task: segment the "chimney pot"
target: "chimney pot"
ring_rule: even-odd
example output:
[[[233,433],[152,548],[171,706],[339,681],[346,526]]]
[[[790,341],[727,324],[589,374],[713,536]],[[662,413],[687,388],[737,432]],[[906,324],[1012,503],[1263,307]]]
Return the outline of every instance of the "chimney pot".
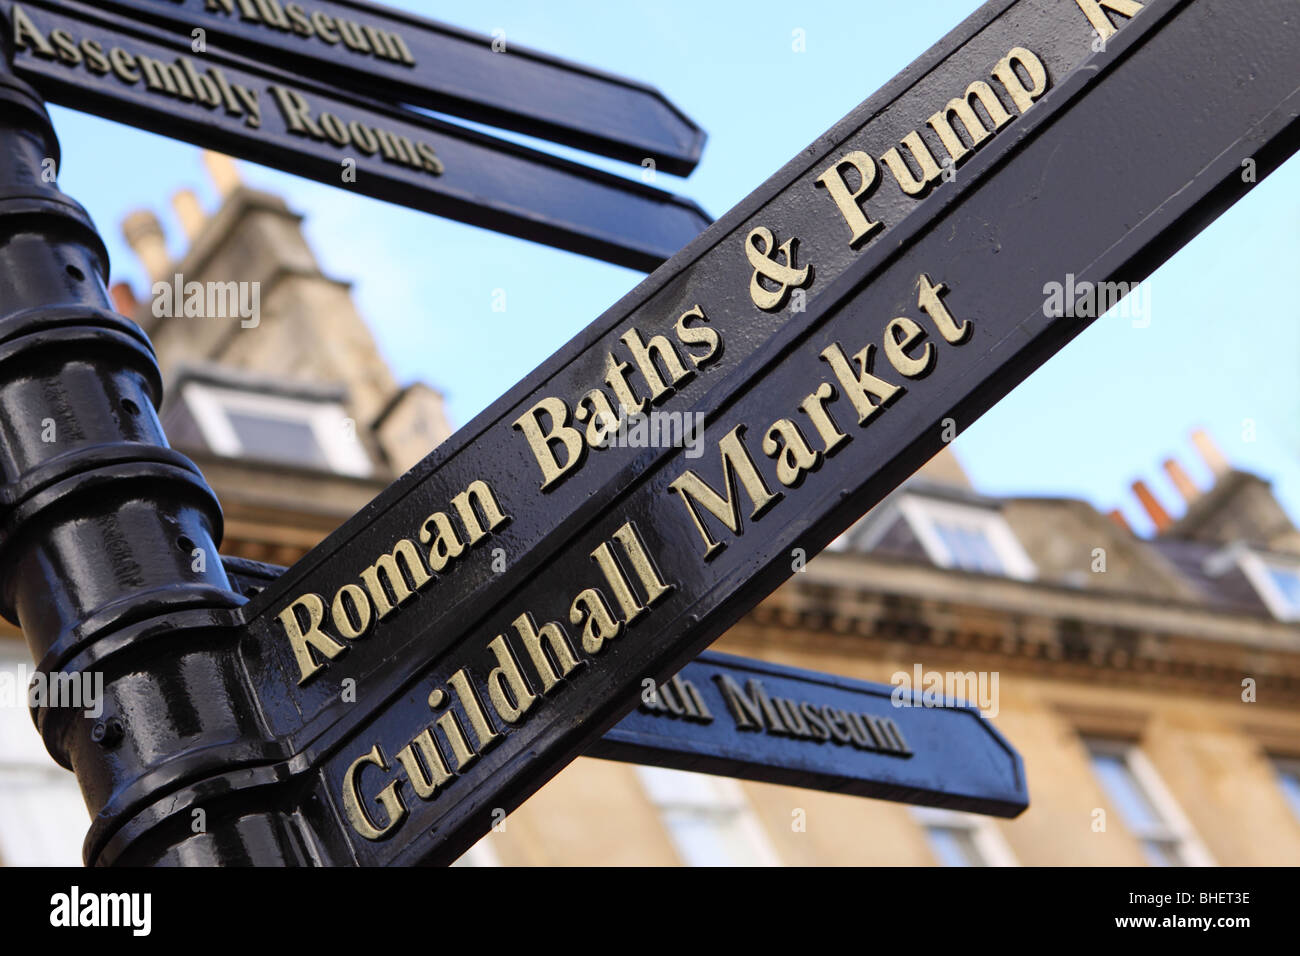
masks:
[[[236,163],[230,156],[210,150],[203,150],[203,161],[214,184],[223,198],[228,196],[241,186],[241,178]]]
[[[1139,480],[1132,483],[1132,489],[1155,526],[1157,533],[1161,533],[1174,523],[1157,498],[1143,481]]]
[[[1231,471],[1231,466],[1215,442],[1204,429],[1196,429],[1191,436],[1192,440],[1199,453],[1216,478],[1220,477]]]
[[[1201,495],[1201,491],[1180,463],[1176,459],[1170,458],[1163,461],[1163,467],[1166,473],[1184,500],[1186,504],[1191,505]]]
[[[182,189],[172,195],[172,204],[187,238],[192,241],[198,236],[207,218],[196,193],[191,189]]]
[[[135,253],[148,274],[151,282],[163,278],[169,270],[171,258],[166,249],[165,235],[158,219],[151,211],[141,210],[128,215],[123,222],[122,229],[124,237]]]

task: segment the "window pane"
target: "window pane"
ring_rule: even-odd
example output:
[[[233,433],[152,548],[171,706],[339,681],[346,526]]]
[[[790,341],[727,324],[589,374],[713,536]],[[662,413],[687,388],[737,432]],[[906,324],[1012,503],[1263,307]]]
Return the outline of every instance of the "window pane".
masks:
[[[238,438],[244,454],[250,457],[290,462],[304,466],[326,468],[329,464],[308,422],[260,415],[246,411],[226,408],[226,414]]]
[[[1269,576],[1272,582],[1282,594],[1290,608],[1294,611],[1300,611],[1300,574],[1294,569],[1268,565]]]
[[[729,831],[730,821],[721,817],[684,809],[664,810],[663,819],[669,831],[679,855],[686,865],[695,867],[749,865],[750,861],[743,845]]]
[[[940,865],[954,867],[975,867],[988,865],[975,843],[973,831],[967,828],[935,825],[926,826],[926,833],[931,849]]]
[[[1156,828],[1163,828],[1164,824],[1142,790],[1123,757],[1117,754],[1093,752],[1092,757],[1093,767],[1108,796],[1117,807],[1128,827],[1134,831],[1143,832]]]
[[[657,808],[679,858],[688,866],[767,866],[774,858],[743,797],[731,794],[726,782],[701,774],[651,767],[638,767],[637,771],[648,796]]]
[[[967,570],[998,574],[1005,573],[1005,568],[986,532],[980,528],[944,521],[936,521],[935,529],[950,555],[955,566]]]

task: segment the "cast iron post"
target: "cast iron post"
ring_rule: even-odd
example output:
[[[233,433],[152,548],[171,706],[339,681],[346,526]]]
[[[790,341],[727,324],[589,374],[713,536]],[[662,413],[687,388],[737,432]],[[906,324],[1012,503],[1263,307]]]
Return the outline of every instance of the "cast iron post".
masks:
[[[113,311],[105,285],[108,269],[106,249],[84,209],[57,190],[59,148],[41,97],[11,72],[11,50],[0,58],[0,614],[21,627],[37,666],[33,715],[49,751],[60,764],[75,771],[93,819],[83,850],[87,864],[285,864],[313,862],[312,841],[292,811],[274,807],[274,787],[257,771],[283,756],[275,741],[266,738],[242,676],[237,609],[245,600],[232,591],[218,554],[222,519],[217,499],[193,463],[168,447],[156,413],[161,397],[160,373],[151,345],[141,328]]]

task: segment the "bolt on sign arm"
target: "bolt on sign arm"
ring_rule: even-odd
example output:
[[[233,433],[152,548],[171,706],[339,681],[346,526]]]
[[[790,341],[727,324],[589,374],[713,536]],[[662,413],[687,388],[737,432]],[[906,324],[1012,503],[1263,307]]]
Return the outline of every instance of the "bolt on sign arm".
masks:
[[[34,718],[53,759],[76,773],[94,821],[85,859],[92,864],[102,843],[131,838],[118,829],[127,820],[135,832],[164,817],[153,806],[185,782],[210,778],[215,769],[267,756],[251,703],[222,645],[232,613],[244,600],[231,591],[217,551],[223,523],[217,500],[193,463],[168,447],[155,410],[162,396],[159,369],[148,339],[136,325],[113,311],[106,289],[108,254],[87,213],[56,187],[59,146],[40,97],[0,59],[0,462],[0,614],[21,627],[45,685],[102,676],[101,713],[37,701]],[[214,797],[204,839],[188,841],[182,861],[211,864],[300,862],[291,819],[264,808],[223,816]],[[122,862],[157,863],[177,836],[134,843]],[[192,838],[187,816],[170,809],[176,832]]]

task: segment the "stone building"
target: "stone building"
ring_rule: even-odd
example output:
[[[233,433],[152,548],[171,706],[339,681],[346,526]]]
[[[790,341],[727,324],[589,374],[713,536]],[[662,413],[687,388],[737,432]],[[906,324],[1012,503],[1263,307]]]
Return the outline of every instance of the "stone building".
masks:
[[[1260,477],[1233,469],[1205,435],[1194,442],[1215,479],[1200,489],[1175,460],[1164,465],[1183,498],[1176,520],[1142,482],[1133,488],[1158,530],[1147,539],[1083,501],[1048,497],[993,499],[973,489],[952,453],[941,454],[721,638],[717,650],[883,683],[914,672],[979,675],[993,696],[978,703],[1025,758],[1032,807],[1013,821],[580,758],[465,855],[465,863],[691,865],[1251,865],[1300,864],[1300,533]],[[292,563],[450,433],[439,393],[426,384],[396,384],[344,282],[322,273],[299,228],[301,219],[278,198],[242,185],[229,159],[208,156],[222,206],[208,217],[190,191],[173,199],[189,245],[180,261],[171,261],[156,217],[137,212],[123,226],[152,281],[258,282],[258,306],[221,321],[156,313],[158,297],[115,287],[118,309],[141,323],[155,343],[168,386],[162,419],[170,440],[201,467],[226,511],[224,554],[284,565]],[[77,862],[87,819],[74,779],[49,760],[21,701],[7,700],[0,712],[0,862]],[[22,684],[31,667],[20,634],[1,625],[0,674]]]

